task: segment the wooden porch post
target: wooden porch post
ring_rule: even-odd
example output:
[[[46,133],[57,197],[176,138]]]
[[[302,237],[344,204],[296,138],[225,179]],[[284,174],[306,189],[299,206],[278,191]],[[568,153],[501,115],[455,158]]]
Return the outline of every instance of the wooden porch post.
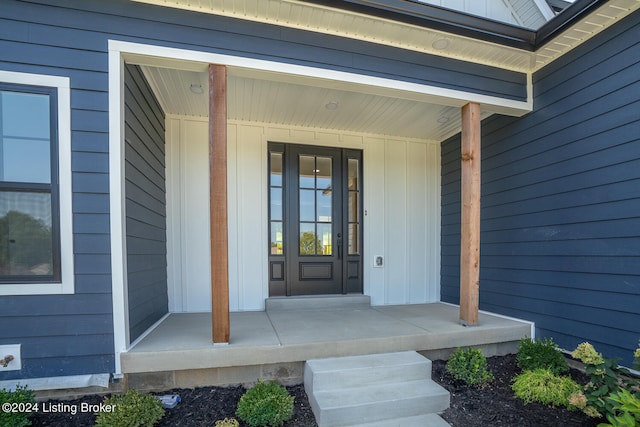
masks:
[[[461,109],[462,121],[461,152],[461,254],[460,277],[460,319],[462,324],[466,326],[478,325],[479,292],[480,240],[480,211],[481,179],[481,140],[480,107],[479,103],[468,103]]]
[[[214,343],[228,343],[230,338],[229,300],[228,281],[228,230],[227,207],[227,90],[226,67],[222,65],[209,64],[209,164],[210,186],[210,226],[212,318],[212,339]]]

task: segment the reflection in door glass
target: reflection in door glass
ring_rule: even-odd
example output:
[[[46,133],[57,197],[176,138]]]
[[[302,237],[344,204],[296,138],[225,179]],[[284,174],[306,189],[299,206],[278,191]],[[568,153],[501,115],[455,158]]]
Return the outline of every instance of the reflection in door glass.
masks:
[[[332,227],[331,223],[333,210],[332,175],[332,157],[306,156],[300,155],[299,160],[299,203],[300,247],[299,251],[300,255],[332,255]]]
[[[299,156],[299,188],[315,188],[315,157],[311,156]]]
[[[316,190],[317,198],[317,216],[316,220],[319,222],[332,222],[332,192],[325,190]]]
[[[325,157],[316,157],[316,165],[315,172],[317,177],[317,181],[316,188],[330,191],[332,184],[332,159]]]
[[[283,217],[282,212],[282,188],[272,187],[270,196],[271,200],[270,199],[271,205],[270,207],[271,211],[271,220],[282,221]]]
[[[314,190],[307,190],[301,189],[299,193],[300,195],[299,199],[300,207],[300,221],[307,222],[314,222],[315,214],[315,209]]]
[[[347,163],[348,165],[348,243],[348,254],[358,254],[359,252],[360,201],[359,174],[359,160],[357,159],[349,158]]]
[[[320,251],[317,253],[320,255],[332,255],[332,224],[317,224],[318,234],[318,239],[320,243]]]
[[[282,222],[271,221],[271,255],[283,255],[283,229],[282,231],[283,226]]]
[[[315,233],[315,223],[300,223],[300,255],[312,255],[321,254],[322,250],[321,241],[317,237]]]
[[[284,255],[284,249],[283,224],[284,219],[283,212],[283,157],[283,153],[275,152],[270,152],[270,172],[269,176],[270,194],[270,233],[271,237],[270,248],[272,255]]]
[[[358,159],[348,159],[348,190],[359,190],[359,186],[358,177],[359,173],[358,169]]]

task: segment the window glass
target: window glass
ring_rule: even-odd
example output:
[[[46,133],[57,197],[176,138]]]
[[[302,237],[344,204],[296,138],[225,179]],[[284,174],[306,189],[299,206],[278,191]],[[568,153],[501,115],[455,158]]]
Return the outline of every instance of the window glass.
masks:
[[[0,89],[0,283],[60,282],[60,260],[58,202],[52,178],[52,156],[57,161],[57,141],[50,138],[57,133],[52,121],[55,96],[49,88],[1,84]]]
[[[53,274],[52,232],[51,195],[46,193],[22,192],[0,192],[0,276],[47,276]]]
[[[51,156],[50,101],[48,95],[5,91],[0,91],[0,109],[1,113],[0,127],[2,139],[0,146],[0,180],[8,182],[26,182],[51,183]]]

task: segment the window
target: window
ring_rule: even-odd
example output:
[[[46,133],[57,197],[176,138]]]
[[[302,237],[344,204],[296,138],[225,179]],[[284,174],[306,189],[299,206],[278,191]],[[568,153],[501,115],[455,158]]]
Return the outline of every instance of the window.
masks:
[[[71,221],[70,148],[70,112],[68,79],[62,78],[0,71],[0,295],[73,293],[73,259]]]

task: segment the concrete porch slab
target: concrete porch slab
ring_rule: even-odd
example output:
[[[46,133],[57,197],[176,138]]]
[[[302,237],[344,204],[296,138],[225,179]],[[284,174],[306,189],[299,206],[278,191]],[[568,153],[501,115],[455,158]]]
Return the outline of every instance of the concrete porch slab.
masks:
[[[123,374],[163,373],[172,372],[170,378],[184,377],[184,371],[201,370],[195,375],[206,376],[230,383],[244,382],[241,377],[237,382],[230,373],[245,367],[255,382],[262,375],[276,375],[284,370],[289,375],[295,375],[302,363],[309,359],[414,350],[431,356],[435,353],[444,357],[458,346],[485,347],[487,356],[516,350],[518,340],[531,334],[531,323],[482,313],[478,327],[464,327],[459,323],[457,306],[440,303],[416,305],[332,308],[272,310],[268,312],[247,312],[231,313],[231,343],[222,345],[211,343],[211,321],[209,313],[172,313],[152,331],[127,352],[121,354],[121,365]]]

